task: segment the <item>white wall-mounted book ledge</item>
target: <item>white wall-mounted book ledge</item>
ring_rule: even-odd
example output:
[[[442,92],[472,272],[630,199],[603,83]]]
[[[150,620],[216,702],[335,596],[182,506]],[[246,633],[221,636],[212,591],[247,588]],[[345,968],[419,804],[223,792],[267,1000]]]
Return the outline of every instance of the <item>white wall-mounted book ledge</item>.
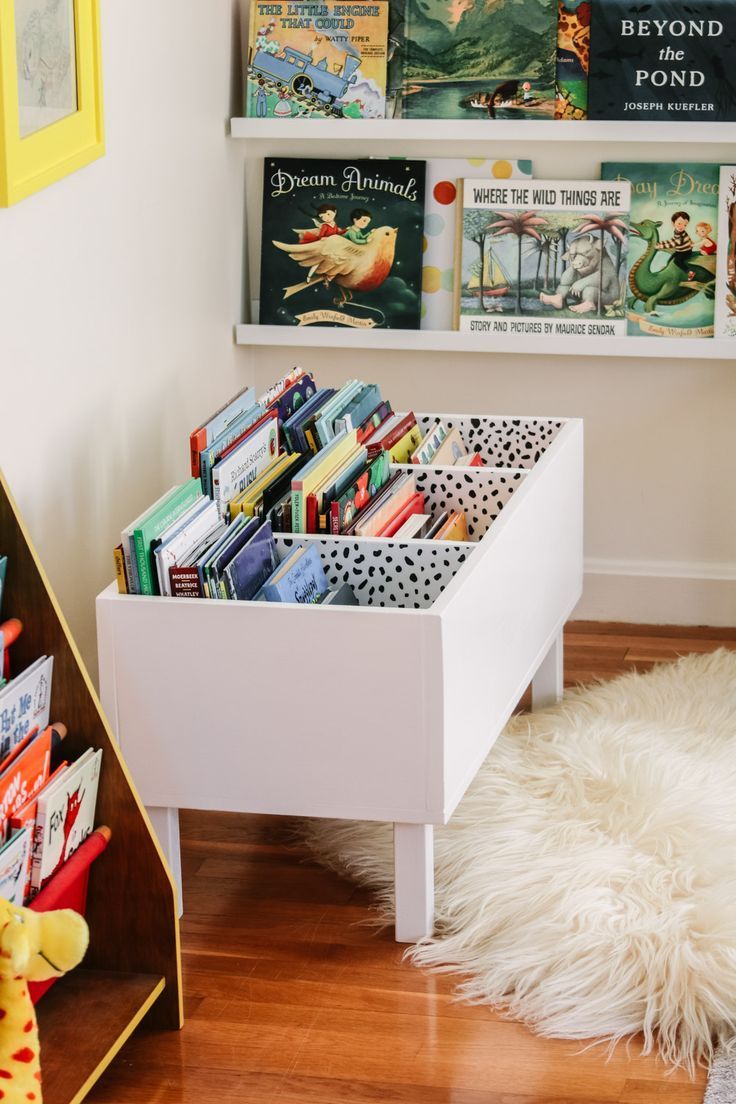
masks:
[[[101,698],[179,881],[178,808],[188,808],[389,821],[394,823],[398,941],[414,941],[431,931],[433,923],[432,826],[447,822],[530,681],[535,708],[557,699],[562,692],[562,629],[582,591],[583,427],[579,419],[418,415],[424,427],[436,418],[458,427],[469,449],[482,452],[489,468],[418,468],[417,476],[433,507],[449,504],[466,509],[472,541],[461,543],[280,535],[279,546],[316,541],[331,583],[351,582],[359,607],[314,606],[119,595],[113,582],[97,599]]]
[[[387,119],[365,120],[330,119],[266,119],[235,117],[230,120],[230,133],[233,138],[268,141],[303,141],[312,139],[359,142],[396,141],[401,143],[425,141],[450,142],[462,141],[483,142],[595,142],[637,144],[724,144],[736,141],[736,124],[728,122],[595,121],[491,120],[480,116],[474,120],[433,119]]]
[[[373,328],[366,330],[340,327],[280,326],[274,325],[240,324],[235,327],[235,344],[254,347],[277,346],[281,347],[367,349],[377,352],[391,350],[432,352],[473,353],[485,355],[512,354],[561,355],[566,356],[647,357],[690,360],[696,363],[706,359],[736,360],[736,340],[708,338],[671,338],[624,336],[619,337],[506,335],[494,333],[479,335],[460,331],[387,329]]]

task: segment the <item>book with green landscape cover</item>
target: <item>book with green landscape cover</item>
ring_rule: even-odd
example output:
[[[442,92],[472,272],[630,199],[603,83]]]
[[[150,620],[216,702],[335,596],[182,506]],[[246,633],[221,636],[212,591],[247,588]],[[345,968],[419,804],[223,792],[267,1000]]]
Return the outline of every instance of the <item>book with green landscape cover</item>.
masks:
[[[555,103],[557,0],[433,0],[407,0],[405,11],[405,49],[403,71],[402,108],[404,117],[423,118],[554,119]]]

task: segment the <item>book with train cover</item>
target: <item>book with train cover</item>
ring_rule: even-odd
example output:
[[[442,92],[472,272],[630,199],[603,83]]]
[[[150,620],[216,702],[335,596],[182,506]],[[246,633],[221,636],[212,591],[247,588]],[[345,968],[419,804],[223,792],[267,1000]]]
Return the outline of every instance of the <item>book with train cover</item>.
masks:
[[[374,0],[370,3],[346,3],[333,0],[286,0],[264,2],[254,0],[251,5],[249,41],[245,85],[245,116],[284,119],[302,117],[385,118],[388,38],[388,0]]]
[[[721,228],[721,247],[717,256],[715,319],[715,337],[736,337],[736,165],[721,165],[719,193],[719,224]]]
[[[554,119],[557,24],[557,0],[406,0],[402,103],[404,118]]]
[[[418,329],[420,316],[425,169],[424,161],[385,159],[328,160],[267,158],[264,163],[264,185],[260,309],[260,324],[401,328]]]
[[[595,0],[592,7],[588,104],[589,118],[599,120],[665,120],[710,122],[736,120],[736,80],[733,69],[733,59],[736,48],[736,4],[731,0],[650,0],[645,4],[636,4],[629,0]]]
[[[543,181],[468,179],[462,181],[463,197],[458,212],[455,316],[456,328],[478,335],[479,345],[487,344],[496,335],[553,337],[557,336],[609,338],[627,333],[624,304],[630,192],[629,184],[592,181]]]
[[[601,177],[617,182],[628,182],[631,187],[631,231],[626,309],[629,334],[650,337],[712,337],[714,330],[715,279],[718,232],[718,204],[719,166],[715,164],[675,163],[603,163]]]

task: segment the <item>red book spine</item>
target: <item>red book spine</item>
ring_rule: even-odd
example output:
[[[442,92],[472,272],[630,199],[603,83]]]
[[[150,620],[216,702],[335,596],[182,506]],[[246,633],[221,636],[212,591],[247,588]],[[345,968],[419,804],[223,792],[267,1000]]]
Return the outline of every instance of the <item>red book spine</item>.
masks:
[[[172,595],[176,597],[202,597],[202,590],[197,567],[189,567],[173,566],[169,568],[169,573]]]
[[[405,436],[416,423],[416,419],[413,413],[409,413],[383,438],[375,442],[372,441],[367,444],[368,452],[368,458],[373,459],[383,450],[389,450]]]
[[[312,534],[318,532],[318,510],[317,497],[313,494],[308,494],[306,502],[306,532]]]
[[[329,518],[330,524],[330,532],[335,535],[340,535],[340,508],[338,500],[334,500],[330,505],[330,514]]]
[[[190,433],[190,443],[191,475],[200,478],[200,452],[205,448],[207,443],[206,436],[206,429],[203,427]]]

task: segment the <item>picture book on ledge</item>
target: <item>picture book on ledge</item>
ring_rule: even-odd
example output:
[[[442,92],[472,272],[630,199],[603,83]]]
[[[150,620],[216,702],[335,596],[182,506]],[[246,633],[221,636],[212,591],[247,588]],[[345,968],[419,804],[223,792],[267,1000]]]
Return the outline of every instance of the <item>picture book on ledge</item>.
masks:
[[[557,0],[446,0],[405,0],[402,112],[408,118],[554,119],[557,24]]]
[[[481,346],[496,334],[606,338],[626,334],[625,298],[630,188],[627,182],[603,183],[599,181],[496,181],[469,179],[462,181],[463,198],[458,210],[455,312],[456,329],[476,334]]]
[[[626,311],[629,335],[651,337],[712,337],[714,331],[715,276],[718,245],[718,202],[719,166],[714,164],[603,163],[601,177],[631,186],[631,236]]]
[[[733,60],[736,49],[736,4],[731,0],[650,0],[645,4],[635,4],[628,0],[593,0],[590,35],[589,118],[597,120],[662,120],[714,122],[736,120],[736,81],[733,74]]]
[[[721,248],[717,255],[717,273],[715,315],[715,337],[736,337],[736,165],[723,165],[720,171],[719,202],[719,224],[722,228],[721,236]]]
[[[388,0],[357,4],[325,0],[282,0],[278,2],[253,0],[250,13],[250,30],[245,85],[245,113],[247,117],[281,119],[311,117],[368,118],[385,118],[388,35]]]
[[[329,160],[267,158],[264,164],[264,179],[260,309],[260,323],[298,326],[343,326],[368,329],[375,327],[414,329],[419,328],[424,204],[425,162],[399,159]]]
[[[426,197],[424,223],[425,246],[422,261],[422,329],[447,330],[452,329],[455,250],[455,237],[457,226],[458,180],[471,174],[475,177],[487,176],[491,180],[502,180],[532,177],[532,163],[528,161],[499,159],[431,158],[426,163]]]

